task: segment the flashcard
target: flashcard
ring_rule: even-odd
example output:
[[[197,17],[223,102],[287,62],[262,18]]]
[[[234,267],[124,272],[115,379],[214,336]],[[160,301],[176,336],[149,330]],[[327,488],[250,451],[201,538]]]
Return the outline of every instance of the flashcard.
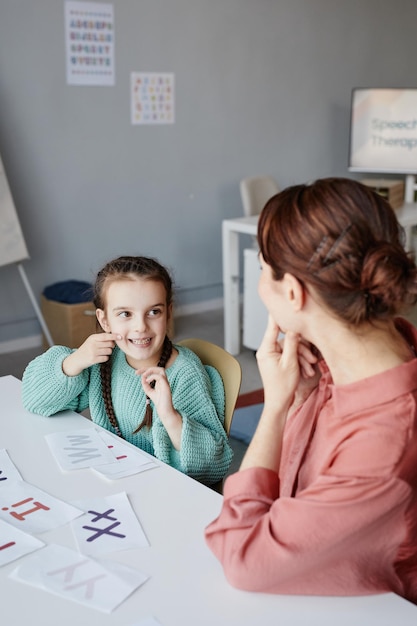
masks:
[[[45,545],[42,541],[18,529],[2,520],[0,520],[0,566],[4,565],[23,556],[41,548]]]
[[[83,511],[59,499],[24,481],[9,481],[0,488],[0,518],[25,532],[32,533],[41,533],[62,526],[81,515]]]
[[[7,480],[22,480],[22,477],[14,464],[11,460],[9,455],[6,449],[0,449],[0,487],[5,484]]]
[[[63,470],[71,470],[102,465],[115,462],[114,456],[103,441],[94,427],[75,431],[51,433],[45,436],[51,452]]]
[[[75,536],[79,551],[84,554],[96,556],[111,552],[149,546],[149,542],[125,492],[121,492],[110,496],[77,501],[73,504],[85,511],[84,515],[72,521],[72,528]]]
[[[109,479],[117,479],[135,474],[150,469],[158,467],[158,463],[139,449],[134,449],[122,442],[122,440],[105,431],[98,433],[114,456],[113,463],[106,465],[101,465],[92,469],[97,473]]]
[[[9,576],[13,580],[29,584],[43,590],[101,611],[109,613],[119,605],[136,589],[148,579],[148,575],[116,562],[102,564],[68,548],[54,544],[50,544],[36,554],[27,557]]]

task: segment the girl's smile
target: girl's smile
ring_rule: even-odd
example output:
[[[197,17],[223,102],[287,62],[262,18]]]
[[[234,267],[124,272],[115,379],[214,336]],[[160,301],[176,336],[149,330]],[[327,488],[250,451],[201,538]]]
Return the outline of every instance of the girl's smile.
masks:
[[[128,339],[129,341],[135,345],[143,346],[147,346],[150,344],[151,340],[151,338],[146,338],[148,339]]]

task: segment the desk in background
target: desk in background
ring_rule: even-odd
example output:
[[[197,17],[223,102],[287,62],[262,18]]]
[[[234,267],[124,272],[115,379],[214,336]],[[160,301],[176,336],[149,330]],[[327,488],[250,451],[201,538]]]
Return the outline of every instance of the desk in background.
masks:
[[[223,220],[222,227],[223,282],[224,314],[224,346],[227,351],[234,355],[240,354],[240,336],[241,330],[240,307],[240,259],[239,236],[243,234],[248,235],[256,236],[257,230],[258,216],[252,216]]]
[[[47,419],[23,410],[21,402],[21,382],[10,376],[0,378],[1,416],[1,447],[5,448],[25,480],[54,495],[69,502],[88,497],[126,492],[150,542],[149,547],[114,553],[108,557],[147,573],[151,578],[110,614],[88,608],[10,579],[8,575],[24,557],[0,568],[1,608],[1,622],[6,626],[27,626],[28,622],[51,626],[85,626],[95,624],[102,626],[131,626],[152,615],[164,626],[252,626],[258,623],[264,626],[275,626],[279,623],[294,626],[351,626],[355,624],[370,626],[414,626],[417,622],[417,607],[392,593],[350,598],[282,596],[242,592],[233,588],[226,582],[219,563],[207,548],[203,536],[204,528],[219,513],[222,499],[219,494],[164,464],[141,474],[113,481],[105,480],[88,468],[65,473],[60,470],[47,445],[45,435],[52,432],[77,430],[92,425],[86,418],[69,411]],[[42,541],[56,543],[76,549],[71,529],[68,525],[40,535]]]
[[[240,278],[239,235],[247,235],[256,236],[257,230],[258,216],[252,216],[223,220],[222,225],[223,282],[224,312],[224,348],[234,355],[239,354],[241,345],[240,335],[241,331],[240,306],[240,296],[239,292]],[[404,204],[400,209],[396,210],[397,218],[404,229],[406,238],[405,246],[408,251],[413,248],[412,228],[417,225],[417,204]]]

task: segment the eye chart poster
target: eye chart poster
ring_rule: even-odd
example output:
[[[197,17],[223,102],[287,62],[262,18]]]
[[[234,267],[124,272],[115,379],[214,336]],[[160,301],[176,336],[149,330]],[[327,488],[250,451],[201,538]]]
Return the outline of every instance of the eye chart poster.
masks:
[[[133,125],[154,124],[172,124],[175,120],[174,93],[174,73],[151,73],[131,72],[131,122]]]
[[[71,85],[94,85],[111,86],[115,84],[114,45],[114,26],[113,5],[90,2],[80,2],[66,1],[65,6],[65,27],[67,70],[67,83]]]

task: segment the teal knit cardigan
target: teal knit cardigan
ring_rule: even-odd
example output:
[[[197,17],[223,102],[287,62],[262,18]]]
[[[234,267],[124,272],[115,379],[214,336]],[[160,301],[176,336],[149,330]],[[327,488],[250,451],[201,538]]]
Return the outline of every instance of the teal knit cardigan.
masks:
[[[217,370],[208,366],[203,366],[199,358],[186,347],[175,345],[179,353],[172,366],[165,370],[171,389],[174,408],[182,415],[183,423],[180,451],[176,451],[154,407],[152,428],[142,428],[138,433],[132,434],[144,417],[146,398],[139,377],[126,361],[125,355],[116,345],[112,354],[112,401],[122,435],[126,440],[186,474],[208,485],[215,483],[222,479],[229,469],[233,455],[224,428],[224,390],[222,380]],[[93,365],[74,377],[66,376],[62,370],[62,362],[74,350],[61,346],[54,346],[29,363],[22,377],[22,396],[24,407],[31,412],[50,417],[63,410],[82,411],[89,408],[92,421],[114,433],[106,414],[101,391],[100,365]]]

